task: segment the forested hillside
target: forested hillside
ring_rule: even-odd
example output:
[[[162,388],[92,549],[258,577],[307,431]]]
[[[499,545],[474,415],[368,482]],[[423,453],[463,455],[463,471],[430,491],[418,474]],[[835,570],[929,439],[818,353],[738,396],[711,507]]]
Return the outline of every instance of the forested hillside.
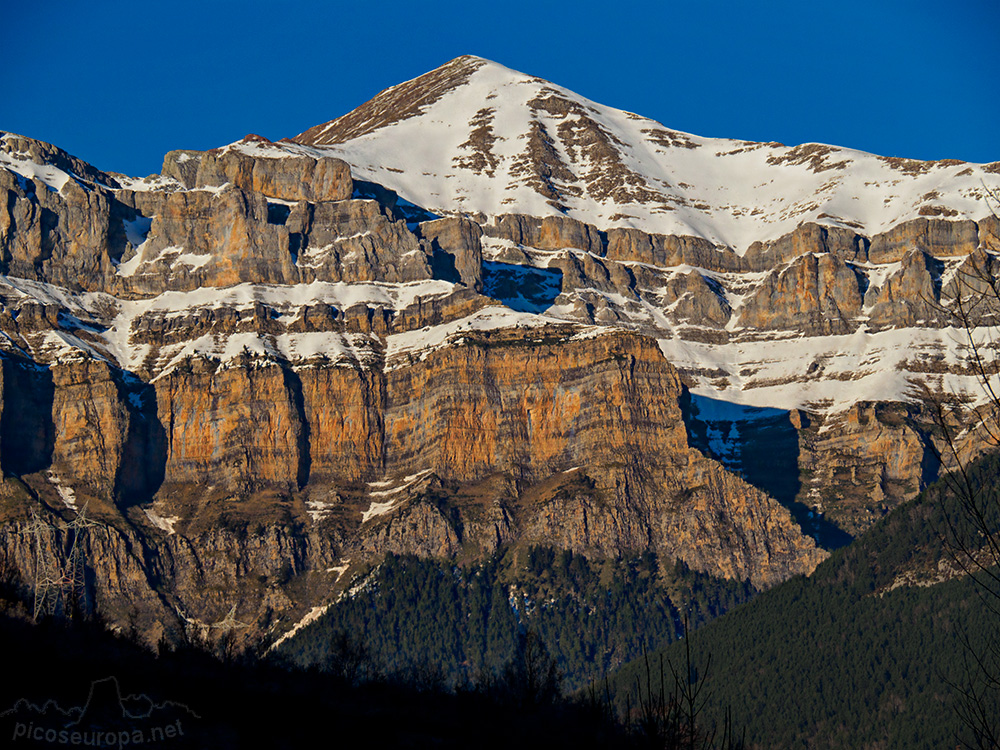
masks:
[[[351,594],[332,606],[324,616],[278,649],[301,665],[326,664],[348,645],[362,660],[362,667],[384,673],[434,673],[446,683],[478,682],[510,662],[519,638],[528,632],[536,634],[564,676],[566,689],[579,687],[667,640],[676,639],[685,613],[697,626],[754,594],[752,585],[718,579],[691,571],[681,562],[660,559],[651,552],[630,561],[599,561],[549,548],[534,548],[518,555],[514,551],[489,563],[462,568],[445,562],[390,556],[366,577],[360,577]],[[674,602],[692,602],[682,614]]]
[[[952,748],[970,733],[959,717],[959,690],[980,676],[973,660],[996,635],[995,618],[975,581],[961,574],[950,553],[950,538],[975,539],[975,530],[944,482],[939,482],[916,499],[895,511],[852,545],[837,552],[808,578],[798,576],[691,634],[692,660],[708,683],[707,717],[719,722],[727,706],[758,748]],[[974,485],[987,500],[990,527],[999,529],[997,509],[1000,460],[995,455],[979,462],[972,475]],[[645,664],[641,660],[623,669],[614,680],[620,697],[643,687]],[[650,660],[681,664],[685,653],[679,643],[655,652]]]

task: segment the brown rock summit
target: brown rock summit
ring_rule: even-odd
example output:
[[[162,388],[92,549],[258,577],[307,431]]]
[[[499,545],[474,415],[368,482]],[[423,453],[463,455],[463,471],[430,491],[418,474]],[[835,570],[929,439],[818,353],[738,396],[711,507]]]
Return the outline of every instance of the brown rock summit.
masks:
[[[472,56],[461,56],[430,72],[410,81],[392,87],[381,92],[371,100],[344,116],[309,129],[295,138],[297,142],[319,146],[335,144],[363,136],[379,129],[421,114],[445,94],[468,80],[469,76],[485,64],[485,60]]]

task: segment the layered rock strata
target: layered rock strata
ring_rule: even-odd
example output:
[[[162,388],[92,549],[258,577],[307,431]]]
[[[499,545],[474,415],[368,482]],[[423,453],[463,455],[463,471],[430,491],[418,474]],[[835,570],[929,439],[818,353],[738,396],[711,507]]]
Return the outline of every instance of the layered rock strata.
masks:
[[[152,641],[221,632],[213,627],[235,607],[249,643],[286,628],[289,617],[329,601],[351,579],[346,573],[391,552],[473,559],[509,545],[551,545],[598,557],[655,550],[707,572],[767,586],[813,568],[824,555],[804,514],[820,514],[846,534],[855,534],[938,475],[932,419],[908,389],[911,379],[933,386],[976,383],[966,352],[954,343],[956,299],[981,290],[1000,253],[1000,225],[995,218],[965,219],[938,211],[873,233],[845,222],[804,221],[783,235],[736,248],[714,238],[587,222],[570,216],[464,212],[433,216],[319,147],[252,137],[214,152],[171,151],[161,174],[142,180],[104,173],[47,144],[8,134],[0,138],[0,375],[0,453],[4,576],[27,595],[37,580],[38,543],[58,568],[75,541],[72,519],[88,514],[103,525],[80,535],[91,568],[86,601],[119,626],[143,632]],[[613,171],[622,166],[607,149],[587,146],[607,135],[587,111],[548,93],[532,103],[534,113],[558,119],[559,134]],[[595,173],[581,193],[644,196],[650,185],[620,171],[622,190]],[[528,159],[519,168],[563,207],[574,191],[532,178]],[[483,170],[498,160],[486,135],[474,142]],[[536,132],[539,165],[563,158]],[[972,311],[975,325],[995,324],[995,307]],[[341,135],[374,132],[362,117]],[[695,149],[663,131],[664,147]],[[774,465],[785,478],[777,484],[758,467]],[[821,167],[828,152],[796,155]],[[415,98],[413,118],[436,98]]]

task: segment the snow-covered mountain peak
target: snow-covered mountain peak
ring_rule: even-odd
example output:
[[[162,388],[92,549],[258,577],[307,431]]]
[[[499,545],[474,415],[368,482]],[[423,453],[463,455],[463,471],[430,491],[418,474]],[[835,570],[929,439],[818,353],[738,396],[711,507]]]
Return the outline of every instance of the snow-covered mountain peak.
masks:
[[[388,186],[411,202],[441,213],[564,215],[603,227],[626,226],[657,233],[700,236],[743,253],[754,242],[778,238],[806,221],[845,227],[870,235],[917,217],[980,218],[988,212],[983,187],[1000,187],[997,165],[973,165],[952,160],[929,162],[884,157],[822,144],[785,145],[699,137],[668,128],[653,120],[593,102],[562,87],[477,57],[463,56],[417,78],[387,89],[351,113],[313,128],[292,139],[347,160],[358,177]]]

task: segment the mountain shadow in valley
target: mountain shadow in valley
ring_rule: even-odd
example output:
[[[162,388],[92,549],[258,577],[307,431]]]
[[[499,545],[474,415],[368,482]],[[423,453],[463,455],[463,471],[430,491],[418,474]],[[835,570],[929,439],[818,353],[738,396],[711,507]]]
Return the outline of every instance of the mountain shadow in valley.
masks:
[[[47,368],[8,357],[1,357],[3,408],[0,414],[0,467],[6,473],[20,476],[43,470],[51,465],[54,448],[55,428],[53,419],[54,385],[51,371]]]
[[[543,268],[492,261],[483,261],[482,268],[484,293],[489,296],[502,302],[512,309],[520,312],[541,313],[551,307],[562,290],[563,274],[561,269]]]
[[[115,478],[115,497],[118,502],[127,505],[150,503],[165,477],[167,447],[166,432],[159,419],[155,387],[142,381],[128,373],[122,372],[115,379],[119,394],[129,414],[128,427],[121,465]]]
[[[789,510],[804,532],[815,539],[819,545],[827,549],[835,549],[850,543],[851,536],[796,499],[801,489],[798,431],[792,423],[789,411],[743,405],[691,393],[686,388],[680,402],[690,444],[740,475],[749,483],[767,493]]]
[[[359,180],[354,180],[353,199],[361,199],[374,200],[391,214],[396,220],[405,220],[409,225],[441,218],[438,214],[416,205],[400,197],[396,192],[377,183]]]

